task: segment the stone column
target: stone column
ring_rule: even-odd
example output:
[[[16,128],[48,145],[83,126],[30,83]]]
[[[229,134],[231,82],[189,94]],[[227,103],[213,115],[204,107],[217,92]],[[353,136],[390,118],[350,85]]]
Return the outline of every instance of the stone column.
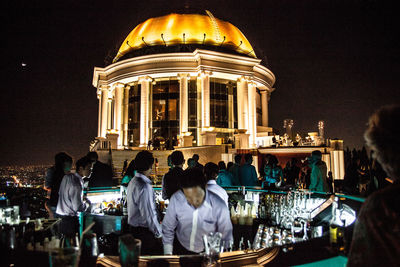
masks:
[[[180,124],[180,128],[179,135],[182,136],[184,135],[182,134],[188,132],[188,81],[190,78],[189,74],[185,73],[179,73],[178,76],[180,87],[179,109],[180,113],[179,118]]]
[[[202,112],[201,110],[202,118],[202,128],[206,128],[210,127],[210,76],[212,73],[208,71],[202,71],[200,75],[201,79],[201,92]]]
[[[101,98],[101,91],[99,87],[97,91],[97,93],[96,91],[98,102],[99,100],[98,113],[98,132],[97,136],[100,137],[101,135],[101,107],[102,103]]]
[[[234,106],[233,89],[233,85],[232,83],[228,83],[227,85],[228,93],[228,128],[233,129],[234,127]]]
[[[269,92],[265,90],[261,91],[261,98],[262,116],[262,126],[268,127],[268,106],[269,96]]]
[[[149,94],[151,78],[147,76],[143,77],[139,77],[139,82],[141,85],[141,96],[140,115],[140,146],[142,147],[146,147],[148,142],[149,134]]]
[[[108,86],[106,85],[102,85],[100,86],[101,96],[101,127],[100,136],[102,137],[106,137],[106,135],[108,124]]]
[[[242,77],[238,79],[237,84],[237,94],[238,114],[238,129],[244,129],[248,130],[249,126],[248,117],[249,108],[248,110],[248,78],[246,77]]]
[[[123,105],[123,140],[122,144],[124,147],[128,147],[129,146],[128,141],[128,134],[129,116],[129,94],[130,86],[128,85],[126,85],[124,90]]]
[[[250,147],[254,148],[256,145],[257,124],[256,109],[256,86],[254,82],[248,82],[248,106],[249,110],[248,115],[249,115],[248,119],[249,123],[248,133],[250,134]]]
[[[117,130],[118,136],[117,144],[118,148],[122,148],[123,135],[122,132],[122,112],[123,96],[124,84],[120,83],[118,83],[115,88],[114,91],[114,100],[115,98],[114,107],[114,129]]]
[[[113,93],[110,89],[108,92],[107,109],[108,110],[107,115],[107,129],[114,129],[113,116],[112,117],[113,111]]]

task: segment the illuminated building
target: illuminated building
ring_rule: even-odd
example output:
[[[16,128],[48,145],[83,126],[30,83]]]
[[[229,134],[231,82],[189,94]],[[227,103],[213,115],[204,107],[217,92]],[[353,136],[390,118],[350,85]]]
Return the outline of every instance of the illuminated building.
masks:
[[[280,153],[289,157],[309,154],[315,148],[301,149],[293,147],[285,149],[267,150],[273,143],[272,129],[268,123],[268,105],[271,94],[274,90],[275,76],[257,57],[252,46],[240,30],[230,23],[216,18],[207,10],[205,14],[171,14],[149,19],[135,27],[124,40],[114,58],[113,63],[103,68],[95,67],[93,77],[93,86],[97,88],[97,96],[99,101],[98,130],[96,141],[91,144],[91,150],[112,150],[112,156],[106,160],[112,162],[115,168],[122,170],[123,161],[131,160],[140,147],[146,148],[151,140],[155,147],[155,140],[165,143],[177,140],[177,148],[183,150],[186,159],[196,153],[200,154],[202,160],[217,162],[221,160],[232,161],[232,155],[242,150],[253,149],[253,154],[262,153]],[[335,149],[321,148],[330,170],[334,170],[337,178],[343,178],[343,150],[338,154],[332,154]],[[157,151],[153,154],[160,160],[159,168],[162,172],[168,170],[165,159],[170,152]],[[236,151],[226,151],[211,146],[228,142],[233,141]],[[287,129],[291,135],[292,120]],[[286,160],[283,156],[281,164],[285,164]],[[324,132],[322,123],[319,132]]]
[[[93,84],[96,88],[99,101],[98,128],[98,140],[110,142],[113,149],[125,149],[147,146],[149,140],[157,138],[164,140],[177,138],[181,147],[219,144],[231,138],[242,148],[255,148],[271,130],[268,126],[268,103],[275,80],[274,74],[267,68],[261,64],[261,60],[257,58],[252,46],[240,30],[230,23],[216,18],[208,11],[204,15],[196,14],[171,14],[155,18],[151,18],[140,24],[131,31],[122,44],[112,63],[104,68],[94,68]]]

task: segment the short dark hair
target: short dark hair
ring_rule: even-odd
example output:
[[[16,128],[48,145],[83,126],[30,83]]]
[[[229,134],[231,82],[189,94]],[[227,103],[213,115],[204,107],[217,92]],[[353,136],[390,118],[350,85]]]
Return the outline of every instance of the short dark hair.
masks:
[[[152,153],[146,150],[142,151],[140,151],[136,156],[134,160],[135,162],[135,167],[138,172],[146,171],[150,169],[154,162],[154,158]]]
[[[171,155],[171,160],[174,165],[179,165],[183,164],[184,160],[184,157],[182,152],[180,151],[174,151]]]
[[[205,189],[206,184],[207,182],[202,171],[200,169],[196,168],[189,168],[191,169],[187,169],[184,171],[182,179],[180,181],[180,187],[183,188],[187,188],[199,186],[204,189]]]
[[[236,155],[235,155],[234,159],[235,163],[240,164],[242,157],[242,155],[238,154]]]
[[[64,169],[64,163],[67,162],[72,163],[72,157],[68,155],[68,154],[64,152],[60,152],[55,155],[55,164],[56,168]]]
[[[83,169],[87,166],[91,164],[92,164],[92,162],[88,156],[85,156],[81,158],[76,162],[76,171],[79,171],[80,168],[84,168]]]
[[[230,161],[231,162],[228,162],[227,166],[227,170],[229,170],[234,164],[234,163]]]
[[[224,161],[219,161],[218,164],[219,170],[225,170],[226,169],[226,165]]]
[[[205,164],[204,169],[205,179],[206,177],[207,181],[214,179],[215,175],[218,175],[219,169],[218,165],[212,162],[209,162]]]
[[[195,160],[193,158],[189,158],[187,161],[187,165],[190,166],[191,163],[195,163]]]
[[[321,151],[317,150],[313,150],[315,151],[312,151],[311,155],[317,157],[321,159],[322,158],[322,154]]]
[[[92,161],[96,161],[98,160],[98,156],[97,152],[93,151],[89,152],[88,152],[86,156],[87,157]]]
[[[247,154],[245,154],[245,161],[248,162],[249,162],[250,159],[252,159],[252,155],[249,153]]]
[[[197,154],[193,154],[192,158],[197,162],[199,159],[199,155]]]

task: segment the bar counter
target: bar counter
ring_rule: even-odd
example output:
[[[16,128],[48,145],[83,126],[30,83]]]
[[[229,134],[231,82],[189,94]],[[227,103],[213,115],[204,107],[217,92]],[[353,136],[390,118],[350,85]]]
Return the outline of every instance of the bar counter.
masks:
[[[248,214],[254,213],[253,204],[258,207],[255,216],[247,226],[245,222],[240,225],[237,221],[233,225],[234,246],[236,250],[220,253],[218,263],[222,266],[282,266],[306,264],[323,260],[344,260],[350,244],[355,217],[344,229],[342,247],[334,247],[331,242],[328,222],[332,220],[332,203],[339,200],[341,209],[346,208],[350,213],[357,214],[363,202],[362,198],[340,194],[329,194],[307,191],[301,192],[299,197],[296,192],[263,190],[257,187],[252,188],[246,187],[231,187],[225,188],[229,196],[229,207],[231,211],[231,219],[234,220],[231,210],[237,210],[238,204],[248,207]],[[275,229],[281,236],[286,230],[277,221],[282,223],[283,219],[280,209],[285,210],[284,202],[288,199],[287,194],[292,194],[291,198],[296,200],[294,205],[306,205],[300,209],[304,213],[299,215],[303,217],[307,224],[301,224],[296,228],[307,227],[306,231],[292,236],[293,243],[286,243],[279,238],[279,242],[274,241],[267,244],[257,241],[257,234],[263,226],[264,231]],[[105,214],[99,214],[83,213],[81,217],[81,223],[82,231],[89,223],[96,222],[93,232],[99,237],[106,235],[122,235],[127,229],[126,217],[119,213],[113,215]],[[200,266],[205,258],[201,255],[189,256],[167,255],[169,256],[139,256],[139,266]],[[119,187],[90,190],[84,193],[94,204],[116,202],[120,192]],[[118,254],[118,246],[114,246],[112,251],[103,250],[104,256],[98,258],[97,264],[101,266],[121,266]],[[169,204],[160,199],[161,193],[161,188],[156,186],[154,188],[156,195],[157,207],[165,210]],[[239,239],[252,242],[249,249],[246,245],[240,250]],[[274,205],[273,216],[267,211],[263,214],[264,205],[269,206]],[[311,236],[311,231],[318,228],[323,232],[320,236]],[[268,217],[277,217],[275,221]],[[307,203],[312,205],[307,208]]]

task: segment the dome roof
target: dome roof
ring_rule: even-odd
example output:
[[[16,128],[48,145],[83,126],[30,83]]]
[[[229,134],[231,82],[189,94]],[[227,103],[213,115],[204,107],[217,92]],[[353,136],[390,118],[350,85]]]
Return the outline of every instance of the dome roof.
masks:
[[[256,57],[253,48],[247,39],[239,29],[230,23],[216,18],[207,10],[207,15],[195,14],[171,14],[159,17],[149,19],[138,25],[131,31],[122,44],[118,52],[113,61],[115,62],[128,53],[143,48],[153,46],[173,46],[185,44],[212,46],[217,47],[221,46],[225,48],[241,54],[245,54],[252,57]]]

